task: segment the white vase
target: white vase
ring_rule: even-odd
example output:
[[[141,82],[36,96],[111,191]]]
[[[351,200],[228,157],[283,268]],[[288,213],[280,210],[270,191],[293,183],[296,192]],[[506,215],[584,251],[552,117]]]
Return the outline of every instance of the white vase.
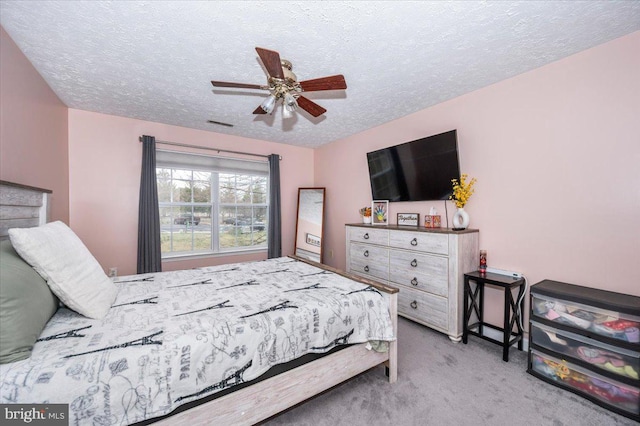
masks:
[[[462,208],[458,208],[453,217],[453,229],[461,230],[467,228],[469,224],[469,216],[467,212]]]
[[[362,222],[365,224],[371,224],[371,216],[362,216]]]

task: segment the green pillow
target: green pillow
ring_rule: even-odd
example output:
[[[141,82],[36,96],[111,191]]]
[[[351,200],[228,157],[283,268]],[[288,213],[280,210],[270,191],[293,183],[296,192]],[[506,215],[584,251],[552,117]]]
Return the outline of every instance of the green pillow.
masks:
[[[49,288],[45,280],[15,252],[9,240],[0,241],[0,364],[22,360],[30,357],[33,346],[40,335],[46,324],[56,311],[58,306],[58,301]]]

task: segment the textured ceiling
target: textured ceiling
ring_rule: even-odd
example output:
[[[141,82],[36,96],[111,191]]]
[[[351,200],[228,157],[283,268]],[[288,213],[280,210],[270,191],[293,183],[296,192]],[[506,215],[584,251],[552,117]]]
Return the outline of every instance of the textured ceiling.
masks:
[[[346,1],[216,1],[206,2],[184,1],[0,1],[0,23],[67,107],[296,145],[314,147],[340,139],[535,68],[640,29],[640,1],[424,1],[420,2]],[[291,60],[299,81],[343,73],[349,88],[345,91],[316,92],[305,95],[329,111],[317,119],[303,112],[288,120],[283,120],[280,107],[270,116],[252,115],[268,92],[259,90],[211,88],[210,79],[266,85],[266,77],[255,50],[256,46],[278,51],[283,59]],[[234,124],[232,128],[207,123],[207,119]]]

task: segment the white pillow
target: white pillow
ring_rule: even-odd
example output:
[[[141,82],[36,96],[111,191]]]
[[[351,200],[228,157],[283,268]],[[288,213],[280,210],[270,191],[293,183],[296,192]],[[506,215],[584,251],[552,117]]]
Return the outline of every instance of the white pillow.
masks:
[[[106,275],[97,261],[78,237],[67,225],[60,221],[56,221],[35,228],[13,228],[8,231],[12,245],[21,257],[28,263],[44,278],[54,294],[69,308],[89,318],[98,319],[104,318],[117,296],[117,288]]]

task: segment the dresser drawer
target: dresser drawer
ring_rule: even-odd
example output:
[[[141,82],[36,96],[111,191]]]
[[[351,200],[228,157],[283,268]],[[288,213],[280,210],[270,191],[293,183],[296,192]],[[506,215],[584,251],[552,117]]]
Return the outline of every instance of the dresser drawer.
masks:
[[[361,227],[354,227],[348,227],[349,236],[349,240],[359,242],[381,245],[388,245],[389,241],[389,231],[386,229],[376,229]]]
[[[477,264],[478,240],[478,232],[455,232],[444,229],[434,230],[426,230],[422,228],[390,225],[378,226],[354,223],[345,225],[346,255],[346,269],[351,273],[399,288],[398,301],[398,314],[426,326],[447,334],[452,341],[459,341],[462,334],[462,320],[463,316],[462,295],[463,284],[461,271]]]
[[[435,233],[423,232],[402,231],[398,232],[394,232],[389,235],[389,245],[393,247],[405,249],[433,253],[447,255],[448,253],[448,235]]]
[[[533,321],[531,321],[531,343],[555,352],[564,359],[574,359],[582,361],[595,368],[611,372],[619,376],[638,381],[640,374],[640,353],[609,345],[593,339],[543,325]]]
[[[351,272],[367,275],[385,280],[388,280],[389,274],[389,249],[384,247],[380,247],[363,244],[352,243],[350,247],[350,268]]]
[[[448,258],[423,254],[395,250],[391,250],[389,254],[389,280],[396,283],[442,296],[448,296]]]
[[[446,298],[429,294],[419,290],[409,289],[403,287],[398,294],[398,308],[399,314],[442,330],[448,330],[448,302]]]
[[[531,350],[531,369],[539,376],[543,377],[552,383],[559,385],[591,399],[600,401],[637,417],[640,413],[640,389],[602,376],[573,364],[556,358],[535,350]]]

